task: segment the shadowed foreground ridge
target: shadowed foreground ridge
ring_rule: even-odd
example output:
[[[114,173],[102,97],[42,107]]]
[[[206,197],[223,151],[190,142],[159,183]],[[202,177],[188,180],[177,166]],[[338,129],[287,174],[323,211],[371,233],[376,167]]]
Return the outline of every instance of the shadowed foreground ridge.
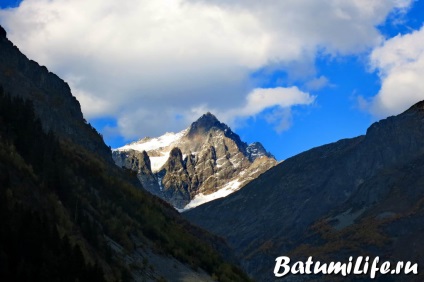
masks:
[[[7,281],[237,281],[245,281],[249,278],[235,266],[225,261],[221,253],[231,260],[231,253],[223,240],[189,224],[169,205],[144,191],[134,173],[117,168],[112,160],[110,151],[98,133],[84,120],[78,103],[65,82],[36,63],[28,60],[7,38],[4,29],[0,28],[0,219],[2,223],[0,230],[0,281]]]
[[[340,141],[312,149],[291,158],[272,168],[241,190],[224,199],[220,199],[206,204],[185,213],[186,218],[214,233],[225,238],[234,249],[245,270],[259,280],[266,281],[272,277],[276,257],[289,254],[293,260],[312,255],[322,259],[345,260],[350,255],[356,256],[367,254],[394,261],[409,261],[423,263],[424,245],[420,239],[423,235],[424,213],[423,207],[424,199],[424,102],[419,102],[400,115],[388,118],[375,123],[368,128],[366,135]],[[313,276],[302,276],[303,280]]]

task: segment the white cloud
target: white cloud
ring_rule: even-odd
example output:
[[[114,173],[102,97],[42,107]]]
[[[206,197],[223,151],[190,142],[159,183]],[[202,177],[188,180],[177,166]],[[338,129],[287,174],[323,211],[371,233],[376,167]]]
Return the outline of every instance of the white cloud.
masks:
[[[269,123],[274,125],[274,128],[277,133],[280,133],[288,129],[292,126],[293,119],[291,109],[289,108],[279,108],[275,109],[270,113],[265,116],[265,118],[268,122]]]
[[[314,78],[306,83],[305,86],[307,89],[312,90],[318,90],[328,85],[329,85],[329,80],[325,76],[321,76],[317,78]]]
[[[405,35],[399,35],[386,41],[379,47],[374,50],[371,55],[371,64],[372,68],[378,70],[382,84],[379,93],[368,103],[367,107],[375,116],[382,117],[397,114],[405,110],[413,104],[424,99],[424,25],[421,29]]]
[[[24,0],[18,8],[0,11],[0,23],[7,28],[9,38],[27,55],[61,76],[66,80],[70,79],[73,92],[81,101],[84,114],[89,118],[107,115],[117,118],[119,130],[127,137],[159,134],[166,130],[178,130],[187,125],[189,119],[201,109],[216,109],[224,114],[238,109],[255,114],[255,104],[243,109],[244,102],[254,98],[249,95],[256,86],[249,82],[249,74],[260,68],[283,68],[292,76],[314,75],[313,66],[316,55],[323,53],[333,56],[361,52],[378,44],[382,38],[375,26],[383,22],[391,11],[408,7],[411,1],[388,0],[353,0],[349,1],[333,0],[320,1],[312,0],[261,1],[245,0],[207,1],[185,0],[129,0],[125,1],[103,0]]]
[[[301,91],[296,87],[285,88],[281,87],[275,88],[257,88],[247,95],[246,102],[244,106],[240,108],[232,110],[228,113],[230,116],[237,117],[244,117],[255,116],[261,112],[265,109],[276,106],[283,108],[287,108],[291,107],[295,105],[306,105],[310,104],[314,101],[315,97],[311,96],[307,93]]]
[[[288,129],[292,124],[292,120],[291,107],[295,106],[308,105],[312,104],[315,100],[316,97],[300,90],[296,86],[292,87],[286,88],[281,87],[271,88],[255,88],[247,96],[244,103],[241,107],[222,112],[216,109],[212,110],[220,119],[234,127],[240,126],[240,120],[250,117],[262,117],[269,123],[273,125],[276,132],[280,133]],[[265,110],[270,110],[266,112]]]

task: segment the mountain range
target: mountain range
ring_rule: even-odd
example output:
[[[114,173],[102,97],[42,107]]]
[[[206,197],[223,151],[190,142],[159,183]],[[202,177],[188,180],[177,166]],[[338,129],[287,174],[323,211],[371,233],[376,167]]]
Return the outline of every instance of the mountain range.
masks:
[[[28,59],[7,38],[6,31],[0,26],[0,271],[0,281],[231,281],[248,281],[249,279],[235,264],[230,250],[222,239],[212,235],[188,223],[170,205],[146,192],[133,172],[119,168],[114,164],[110,148],[104,143],[100,134],[84,119],[79,103],[72,94],[67,83],[44,67]]]
[[[400,114],[372,124],[364,135],[314,148],[276,164],[272,156],[258,142],[248,145],[210,113],[205,114],[184,131],[137,141],[112,152],[100,135],[84,118],[78,102],[65,82],[46,68],[27,58],[7,38],[6,31],[0,26],[0,220],[0,281],[252,281],[277,281],[273,273],[276,257],[289,256],[294,262],[311,256],[320,261],[347,261],[350,256],[379,256],[382,261],[409,261],[423,265],[424,209],[424,102],[419,102]],[[287,281],[332,280],[369,281],[369,276],[291,276],[284,277]],[[418,275],[378,275],[377,281],[424,281],[422,270]],[[195,199],[228,190],[234,193],[197,206]],[[243,181],[247,181],[234,189],[228,186]],[[173,208],[187,208],[181,215]]]
[[[113,159],[117,165],[135,171],[144,188],[168,202],[181,211],[187,210],[217,198],[224,197],[238,190],[277,163],[274,157],[258,141],[249,145],[242,141],[239,136],[230,129],[226,124],[222,123],[212,114],[208,112],[195,121],[186,129],[177,133],[168,133],[155,139],[147,137],[119,148],[113,151]]]
[[[400,115],[382,120],[371,125],[365,135],[340,141],[312,149],[290,158],[272,168],[233,194],[198,207],[183,214],[190,221],[224,238],[234,250],[244,269],[258,281],[269,281],[274,278],[272,273],[276,257],[289,256],[293,260],[314,256],[314,260],[347,261],[350,256],[357,257],[361,255],[380,256],[381,261],[412,261],[422,265],[424,246],[421,240],[424,234],[424,122],[424,102],[419,102]],[[402,277],[407,280],[422,281],[423,273],[417,277]],[[383,281],[391,281],[390,277],[382,276]],[[317,278],[302,276],[302,280]]]

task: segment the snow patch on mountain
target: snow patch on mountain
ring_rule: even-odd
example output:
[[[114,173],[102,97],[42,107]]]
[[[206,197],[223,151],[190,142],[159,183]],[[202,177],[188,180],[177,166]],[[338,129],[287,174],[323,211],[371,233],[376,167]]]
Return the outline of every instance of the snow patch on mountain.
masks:
[[[147,137],[135,142],[133,142],[117,149],[116,150],[122,151],[126,151],[131,149],[138,151],[146,151],[146,152],[163,148],[169,147],[178,141],[184,136],[187,131],[187,129],[177,133],[168,132],[161,136],[156,138]]]
[[[166,152],[166,153],[160,156],[156,157],[150,157],[151,167],[152,172],[154,173],[160,171],[160,170],[164,164],[165,164],[169,157],[169,152]]]
[[[115,151],[126,151],[133,150],[143,152],[141,151],[146,151],[149,155],[150,160],[151,164],[151,169],[153,173],[160,171],[160,170],[169,158],[169,153],[173,147],[176,147],[181,139],[186,133],[188,128],[177,133],[168,132],[163,135],[159,137],[154,138],[146,137],[140,140],[131,143],[119,148],[115,149]]]
[[[216,199],[228,196],[230,194],[240,189],[241,187],[242,182],[240,182],[238,178],[229,182],[217,191],[206,195],[202,193],[197,194],[183,209],[176,209],[180,212],[183,212],[196,207],[203,204]]]
[[[241,188],[264,171],[275,165],[275,158],[265,150],[261,143],[255,142],[249,145],[244,142],[226,125],[220,122],[212,114],[207,113],[191,124],[189,128],[177,133],[169,132],[159,137],[153,138],[147,137],[114,150],[113,154],[115,161],[120,167],[124,166],[138,172],[138,177],[145,189],[167,201],[180,211],[191,209],[212,200],[225,197]],[[139,152],[147,152],[148,158],[140,159]],[[144,168],[138,165],[143,164]]]

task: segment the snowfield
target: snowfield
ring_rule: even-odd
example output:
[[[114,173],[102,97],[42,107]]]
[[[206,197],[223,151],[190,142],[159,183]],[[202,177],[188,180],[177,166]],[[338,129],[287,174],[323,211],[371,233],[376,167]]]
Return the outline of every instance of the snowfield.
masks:
[[[178,133],[168,132],[161,136],[156,138],[151,138],[147,137],[114,150],[119,151],[126,151],[130,150],[141,151],[139,152],[145,151],[149,154],[149,151],[156,151],[160,156],[149,156],[150,159],[152,172],[154,173],[159,171],[169,158],[169,152],[178,144],[180,140],[186,133],[188,129],[186,129]]]

